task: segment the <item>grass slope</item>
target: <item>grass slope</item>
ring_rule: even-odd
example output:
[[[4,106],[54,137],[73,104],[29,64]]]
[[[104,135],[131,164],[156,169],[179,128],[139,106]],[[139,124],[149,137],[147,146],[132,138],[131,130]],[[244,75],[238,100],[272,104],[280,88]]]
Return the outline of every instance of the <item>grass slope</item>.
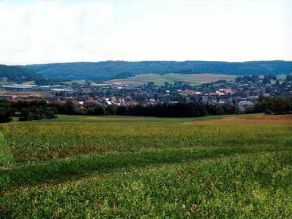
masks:
[[[201,217],[216,218],[220,217],[233,218],[292,217],[292,116],[269,116],[259,115],[225,116],[199,118],[195,119],[189,118],[180,119],[106,116],[102,117],[70,116],[60,116],[56,120],[21,123],[16,122],[1,125],[1,159],[1,178],[1,199],[0,218],[127,218],[131,217],[160,218],[170,217],[187,218]]]
[[[160,85],[164,85],[165,82],[173,83],[177,81],[181,81],[192,84],[193,85],[197,85],[203,83],[207,83],[214,82],[220,80],[225,80],[229,81],[231,80],[235,80],[236,76],[234,75],[211,74],[185,74],[170,73],[166,74],[138,74],[133,77],[132,77],[125,79],[119,79],[108,81],[111,83],[131,84],[136,85],[142,85],[147,83],[148,82],[153,81],[155,84]]]

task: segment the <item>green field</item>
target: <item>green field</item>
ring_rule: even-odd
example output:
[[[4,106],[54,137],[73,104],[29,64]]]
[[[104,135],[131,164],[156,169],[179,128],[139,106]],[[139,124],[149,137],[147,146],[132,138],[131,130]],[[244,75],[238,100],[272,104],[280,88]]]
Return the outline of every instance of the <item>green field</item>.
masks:
[[[148,82],[152,81],[157,85],[164,85],[165,82],[173,83],[177,81],[181,81],[192,84],[193,85],[198,85],[203,83],[207,83],[214,82],[220,80],[225,80],[229,81],[231,80],[235,80],[236,76],[236,75],[211,74],[183,74],[173,73],[170,73],[166,74],[138,74],[134,76],[127,79],[122,79],[112,80],[108,82],[111,83],[117,83],[126,84],[141,85],[145,84]]]
[[[205,218],[292,218],[292,116],[270,116],[258,114],[254,115],[224,116],[176,119],[165,118],[123,117],[113,116],[109,117],[61,116],[56,120],[25,122],[14,122],[0,125],[0,175],[0,218]]]

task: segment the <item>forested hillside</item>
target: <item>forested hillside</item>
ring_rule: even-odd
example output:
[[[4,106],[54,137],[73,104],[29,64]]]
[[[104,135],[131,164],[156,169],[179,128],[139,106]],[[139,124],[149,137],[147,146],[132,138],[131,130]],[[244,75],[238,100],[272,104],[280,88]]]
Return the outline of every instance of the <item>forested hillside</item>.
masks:
[[[25,66],[29,69],[49,78],[60,79],[67,79],[71,80],[78,79],[86,79],[105,80],[117,78],[124,78],[141,73],[155,73],[159,74],[166,73],[180,73],[184,74],[195,73],[209,73],[228,74],[243,75],[266,74],[280,74],[292,72],[292,62],[280,61],[269,61],[247,62],[221,62],[199,61],[186,61],[182,62],[168,61],[146,61],[136,62],[114,61],[107,61],[105,62],[89,62],[67,63],[47,64],[33,65]]]
[[[27,81],[34,81],[43,78],[43,76],[34,72],[31,70],[27,68],[20,66],[14,66],[0,65],[0,80],[4,80],[13,82],[17,83],[21,83]]]

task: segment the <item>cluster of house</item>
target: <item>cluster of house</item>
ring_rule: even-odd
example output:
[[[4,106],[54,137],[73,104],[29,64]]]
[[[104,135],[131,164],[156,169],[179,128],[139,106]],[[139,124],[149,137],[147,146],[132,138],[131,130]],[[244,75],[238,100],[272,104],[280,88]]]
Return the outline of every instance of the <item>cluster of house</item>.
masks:
[[[272,77],[268,78],[255,76],[247,77],[238,77],[235,81],[221,81],[202,84],[198,86],[192,86],[186,83],[177,83],[173,86],[160,86],[150,83],[140,86],[136,86],[128,84],[112,83],[97,83],[90,81],[69,86],[65,85],[40,86],[34,85],[3,85],[2,89],[6,90],[5,94],[0,95],[0,98],[12,100],[30,100],[43,99],[58,103],[64,103],[68,101],[74,102],[80,106],[85,108],[98,105],[117,106],[149,105],[151,104],[185,102],[200,101],[209,104],[222,104],[229,103],[238,105],[240,110],[244,111],[255,104],[259,96],[292,95],[292,82],[287,80],[279,79]]]
[[[209,104],[237,104],[239,108],[240,111],[242,112],[246,111],[247,108],[253,107],[256,102],[258,98],[258,96],[253,96],[243,97],[239,95],[236,95],[236,91],[230,88],[222,88],[212,92],[206,93],[190,90],[185,90],[180,92],[180,94],[184,96],[189,100],[201,101],[201,102]]]
[[[214,104],[221,104],[228,103],[237,104],[240,110],[244,112],[248,108],[253,107],[260,95],[261,96],[292,96],[292,81],[285,78],[278,79],[274,76],[246,76],[242,77],[238,77],[235,81],[220,81],[213,83],[203,84],[192,90],[184,90],[180,93],[190,100],[194,100],[201,101],[205,103]]]

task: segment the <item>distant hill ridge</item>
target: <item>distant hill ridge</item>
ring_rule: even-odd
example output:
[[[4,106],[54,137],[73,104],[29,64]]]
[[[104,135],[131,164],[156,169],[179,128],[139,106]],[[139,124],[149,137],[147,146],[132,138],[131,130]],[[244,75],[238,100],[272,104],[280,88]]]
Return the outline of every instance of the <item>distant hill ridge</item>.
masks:
[[[264,61],[242,62],[190,61],[179,62],[173,61],[143,61],[137,62],[115,61],[106,61],[104,62],[87,62],[65,63],[42,64],[22,66],[16,66],[0,65],[0,79],[6,79],[17,83],[44,78],[64,80],[80,80],[84,79],[101,80],[106,80],[120,78],[125,78],[143,73],[154,73],[158,74],[169,73],[178,73],[182,74],[199,73],[213,73],[218,74],[241,75],[268,74],[283,74],[292,73],[292,61]]]
[[[159,74],[168,73],[179,73],[183,74],[196,73],[212,73],[219,74],[242,75],[267,74],[284,74],[292,72],[292,61],[261,61],[239,62],[229,62],[207,61],[184,61],[180,62],[176,61],[141,61],[137,62],[117,61],[105,61],[101,62],[85,62],[65,63],[45,64],[27,65],[26,68],[32,71],[40,74],[49,79],[58,79],[79,80],[83,79],[102,80],[106,80],[118,78],[124,78],[132,76],[136,74],[145,73],[155,73]]]
[[[5,80],[17,83],[21,83],[27,81],[34,81],[43,78],[43,76],[39,74],[28,68],[21,66],[16,66],[0,65],[0,80]]]

